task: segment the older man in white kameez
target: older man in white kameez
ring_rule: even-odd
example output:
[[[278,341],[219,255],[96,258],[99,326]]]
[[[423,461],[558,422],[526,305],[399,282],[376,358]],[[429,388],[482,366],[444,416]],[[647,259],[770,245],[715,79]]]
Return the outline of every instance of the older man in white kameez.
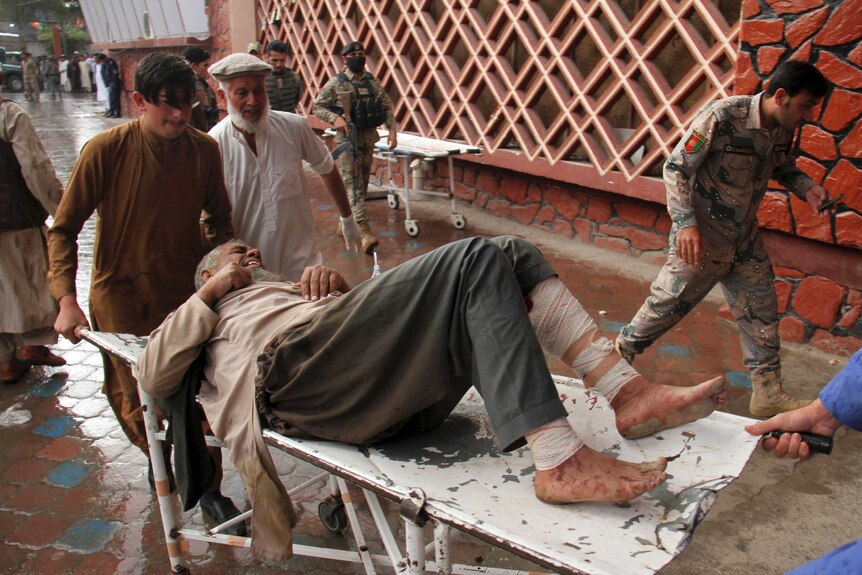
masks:
[[[55,302],[49,293],[47,281],[47,257],[45,239],[45,219],[54,212],[62,194],[62,186],[29,117],[19,106],[12,101],[0,98],[0,253],[4,254],[0,260],[0,381],[5,384],[15,383],[34,365],[63,365],[66,361],[51,353],[45,345],[56,343],[57,339],[53,324],[57,311]]]

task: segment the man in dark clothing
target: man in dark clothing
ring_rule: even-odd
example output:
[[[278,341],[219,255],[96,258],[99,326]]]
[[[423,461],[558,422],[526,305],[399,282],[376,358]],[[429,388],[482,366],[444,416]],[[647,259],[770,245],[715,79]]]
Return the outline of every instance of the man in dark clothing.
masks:
[[[266,79],[266,90],[271,109],[285,112],[296,113],[298,103],[301,98],[304,87],[302,79],[291,69],[286,64],[288,51],[288,46],[280,40],[272,40],[266,47],[266,60],[273,67],[273,71]]]
[[[116,61],[107,55],[101,54],[101,73],[103,81],[108,90],[108,109],[105,115],[107,117],[117,118],[121,117],[120,104],[120,89],[121,91],[119,69]]]

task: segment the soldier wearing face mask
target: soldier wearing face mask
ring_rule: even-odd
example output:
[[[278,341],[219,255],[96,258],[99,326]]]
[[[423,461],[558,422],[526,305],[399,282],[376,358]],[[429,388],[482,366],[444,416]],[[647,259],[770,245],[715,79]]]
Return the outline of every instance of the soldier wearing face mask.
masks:
[[[312,111],[315,116],[333,125],[337,131],[335,143],[340,144],[347,140],[349,130],[344,108],[345,98],[341,95],[349,94],[350,108],[347,114],[356,131],[356,157],[349,153],[343,154],[339,159],[339,170],[349,195],[354,216],[361,230],[362,250],[369,255],[379,243],[371,231],[366,216],[365,201],[375,142],[379,139],[377,127],[384,124],[389,133],[387,142],[390,148],[397,147],[397,132],[391,100],[378,79],[365,69],[366,55],[363,44],[355,40],[346,45],[342,51],[344,69],[326,83],[313,105]]]

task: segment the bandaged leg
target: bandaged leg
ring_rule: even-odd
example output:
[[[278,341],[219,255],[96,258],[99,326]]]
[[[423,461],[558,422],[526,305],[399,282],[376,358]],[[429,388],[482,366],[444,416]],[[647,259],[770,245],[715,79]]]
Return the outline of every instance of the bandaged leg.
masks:
[[[593,388],[611,402],[625,383],[640,375],[615,352],[612,342],[601,335],[597,325],[560,280],[554,276],[538,284],[528,296],[529,318],[544,350],[552,356],[559,358],[572,367],[587,388]]]
[[[555,468],[574,455],[585,443],[578,438],[571,426],[565,418],[559,418],[537,428],[525,436],[529,448],[533,454],[536,470],[546,470]]]
[[[613,343],[601,335],[597,326],[575,298],[558,278],[551,277],[538,284],[527,297],[530,321],[544,350],[549,354],[562,360],[573,368],[585,385],[604,396],[615,411],[618,431],[625,437],[632,439],[652,434],[660,430],[690,422],[707,416],[725,402],[724,377],[718,377],[693,387],[678,387],[653,384],[637,372],[614,350]]]
[[[570,503],[586,501],[601,501],[612,502],[629,500],[658,486],[666,477],[664,471],[667,462],[665,458],[645,463],[633,463],[617,460],[590,449],[576,434],[566,419],[560,418],[543,425],[527,434],[526,439],[535,461],[536,475],[534,487],[538,498],[549,503]]]

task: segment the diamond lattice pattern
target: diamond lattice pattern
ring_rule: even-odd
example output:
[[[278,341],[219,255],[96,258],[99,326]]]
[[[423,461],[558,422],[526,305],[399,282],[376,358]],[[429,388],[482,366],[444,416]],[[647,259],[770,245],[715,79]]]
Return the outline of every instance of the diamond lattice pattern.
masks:
[[[734,75],[741,0],[550,0],[528,1],[476,0],[257,0],[262,40],[283,39],[295,53],[292,64],[310,87],[303,103],[306,111],[326,80],[341,68],[340,48],[351,39],[363,41],[369,54],[369,68],[377,74],[393,99],[400,129],[439,139],[462,140],[482,146],[487,154],[503,150],[518,151],[532,161],[589,163],[601,176],[613,170],[631,180],[640,175],[655,175],[694,113],[704,102],[730,94]]]

